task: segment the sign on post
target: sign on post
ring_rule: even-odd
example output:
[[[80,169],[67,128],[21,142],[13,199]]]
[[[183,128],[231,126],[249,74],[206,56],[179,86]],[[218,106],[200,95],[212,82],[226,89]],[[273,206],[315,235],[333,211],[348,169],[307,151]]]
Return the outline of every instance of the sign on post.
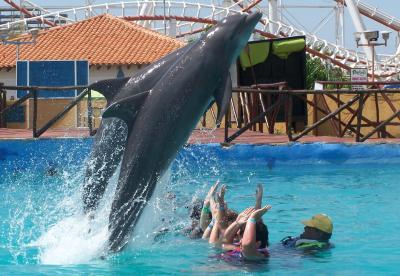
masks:
[[[351,82],[368,82],[368,72],[367,68],[352,68],[351,71]],[[367,89],[367,85],[352,85],[352,89],[355,90],[363,90]]]

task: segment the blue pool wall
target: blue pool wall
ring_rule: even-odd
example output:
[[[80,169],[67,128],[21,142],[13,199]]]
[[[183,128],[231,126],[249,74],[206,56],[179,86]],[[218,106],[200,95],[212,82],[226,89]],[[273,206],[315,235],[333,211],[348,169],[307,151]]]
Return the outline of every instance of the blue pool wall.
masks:
[[[183,160],[189,162],[193,159],[198,160],[199,157],[204,158],[211,158],[217,162],[222,162],[226,160],[249,161],[255,161],[266,162],[272,164],[279,163],[314,162],[341,163],[350,162],[388,162],[400,159],[400,144],[350,144],[328,143],[292,143],[281,145],[236,145],[226,148],[222,147],[218,144],[194,144],[183,147],[177,156],[177,161]],[[0,141],[0,161],[3,165],[3,170],[9,168],[11,164],[16,170],[33,169],[45,169],[52,166],[59,167],[81,167],[89,153],[93,142],[92,138],[57,138],[59,139],[17,140],[4,140]]]

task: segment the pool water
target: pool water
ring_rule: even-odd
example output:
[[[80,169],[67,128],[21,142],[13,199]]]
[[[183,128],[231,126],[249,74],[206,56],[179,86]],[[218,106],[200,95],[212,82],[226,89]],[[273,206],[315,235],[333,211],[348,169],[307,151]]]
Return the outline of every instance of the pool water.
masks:
[[[239,145],[224,149],[217,145],[192,145],[182,149],[170,170],[162,180],[136,228],[130,246],[120,254],[106,255],[103,250],[107,237],[107,219],[117,176],[113,178],[94,221],[90,223],[82,214],[81,193],[83,177],[83,165],[91,147],[92,139],[44,139],[35,141],[29,140],[0,141],[0,272],[7,274],[54,274],[96,274],[115,273],[158,274],[208,273],[259,274],[267,273],[282,274],[398,274],[400,270],[400,216],[398,198],[400,191],[398,168],[400,164],[400,145],[383,144],[379,145],[299,144],[276,146],[261,146]],[[273,207],[264,217],[270,232],[271,256],[268,261],[258,263],[232,264],[214,257],[220,252],[201,240],[191,240],[182,234],[182,229],[191,224],[188,215],[191,204],[196,198],[203,199],[210,185],[218,179],[228,187],[226,198],[230,208],[239,211],[254,204],[254,195],[257,183],[264,184],[264,204],[269,203]],[[336,248],[313,254],[305,254],[292,250],[282,250],[278,242],[285,236],[300,234],[304,228],[300,221],[316,213],[328,213],[334,221],[333,242]]]

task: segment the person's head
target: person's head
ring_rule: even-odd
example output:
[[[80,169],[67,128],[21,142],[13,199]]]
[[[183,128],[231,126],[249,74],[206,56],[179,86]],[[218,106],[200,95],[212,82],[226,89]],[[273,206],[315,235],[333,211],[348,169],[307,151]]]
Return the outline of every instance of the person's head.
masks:
[[[257,248],[262,249],[262,248],[266,248],[269,244],[269,234],[267,226],[266,226],[261,220],[257,222],[256,227],[256,240]]]
[[[305,239],[310,239],[319,241],[324,242],[328,242],[331,237],[333,229],[333,225],[331,220],[330,217],[325,214],[315,214],[311,219],[303,221],[301,222],[305,225],[304,230],[304,231],[300,236],[300,238]]]
[[[203,202],[201,200],[197,199],[196,199],[192,202],[192,206],[190,212],[190,218],[195,221],[201,220],[200,219]]]
[[[227,209],[225,216],[226,216],[226,220],[228,224],[229,225],[236,221],[237,217],[238,217],[238,213],[230,209]]]

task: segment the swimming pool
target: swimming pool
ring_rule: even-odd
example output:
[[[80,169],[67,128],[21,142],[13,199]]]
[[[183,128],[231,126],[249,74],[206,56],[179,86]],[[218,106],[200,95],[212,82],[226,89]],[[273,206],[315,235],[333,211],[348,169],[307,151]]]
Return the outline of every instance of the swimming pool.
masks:
[[[82,165],[91,147],[92,139],[44,139],[40,140],[12,140],[0,141],[0,270],[6,274],[17,273],[101,274],[110,273],[178,274],[183,273],[232,273],[319,274],[357,274],[398,273],[400,257],[400,216],[398,200],[400,189],[397,170],[400,164],[400,145],[382,144],[378,145],[308,144],[297,144],[277,146],[262,146],[240,145],[222,149],[219,145],[192,145],[182,149],[169,172],[162,182],[135,231],[134,240],[126,251],[115,255],[100,258],[107,233],[107,209],[112,196],[112,184],[107,193],[96,220],[91,226],[81,214],[81,186],[83,178]],[[203,197],[211,184],[218,180],[228,185],[227,200],[230,207],[238,211],[254,203],[254,193],[257,183],[264,183],[264,200],[273,206],[272,210],[264,216],[270,230],[271,258],[265,263],[240,266],[227,263],[214,257],[218,252],[200,240],[190,240],[181,233],[182,228],[189,224],[188,209],[193,199]],[[280,239],[286,236],[299,234],[303,227],[299,221],[320,212],[328,213],[334,221],[334,232],[332,240],[336,247],[329,251],[312,255],[305,255],[280,250],[278,244]]]

